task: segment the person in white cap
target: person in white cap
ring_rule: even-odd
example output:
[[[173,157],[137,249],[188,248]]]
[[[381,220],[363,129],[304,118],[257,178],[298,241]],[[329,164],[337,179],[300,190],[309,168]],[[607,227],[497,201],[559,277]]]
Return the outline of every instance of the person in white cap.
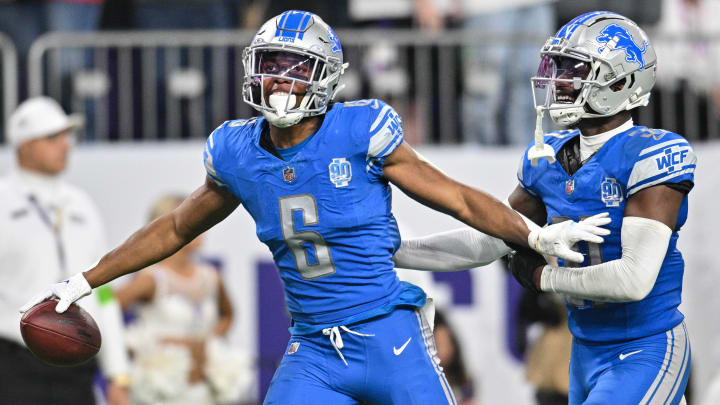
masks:
[[[94,404],[96,396],[92,385],[98,370],[98,362],[91,361],[71,370],[46,365],[32,355],[23,345],[19,327],[20,316],[15,309],[27,299],[25,292],[68,277],[70,269],[89,265],[98,260],[104,249],[104,230],[98,210],[85,192],[61,180],[59,175],[65,170],[74,132],[82,126],[82,118],[65,113],[55,100],[45,97],[36,97],[23,102],[8,118],[6,135],[16,154],[16,168],[0,181],[0,394],[3,403],[22,404]],[[78,303],[91,313],[101,328],[103,343],[98,359],[103,373],[111,382],[107,386],[107,402],[112,405],[128,404],[128,361],[122,334],[122,319],[118,304],[114,300],[111,289],[97,291]]]

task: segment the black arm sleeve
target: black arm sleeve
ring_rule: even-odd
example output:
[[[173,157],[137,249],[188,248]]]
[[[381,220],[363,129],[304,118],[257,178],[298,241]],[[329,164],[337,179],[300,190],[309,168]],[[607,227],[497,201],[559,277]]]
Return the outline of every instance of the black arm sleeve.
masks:
[[[694,186],[693,182],[689,180],[684,180],[684,181],[677,183],[662,183],[663,185],[687,195],[691,190]]]

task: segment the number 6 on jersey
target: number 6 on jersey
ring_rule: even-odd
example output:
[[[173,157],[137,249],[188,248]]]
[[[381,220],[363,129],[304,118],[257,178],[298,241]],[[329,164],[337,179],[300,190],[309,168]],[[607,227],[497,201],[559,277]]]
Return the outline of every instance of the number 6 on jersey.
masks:
[[[310,194],[297,195],[279,198],[279,204],[281,216],[283,237],[294,255],[297,268],[304,279],[313,279],[336,273],[330,250],[322,236],[317,232],[308,230],[296,232],[295,228],[294,211],[302,211],[302,226],[318,225],[318,213],[316,199]],[[317,263],[311,263],[308,253],[308,248],[307,244],[311,244]]]

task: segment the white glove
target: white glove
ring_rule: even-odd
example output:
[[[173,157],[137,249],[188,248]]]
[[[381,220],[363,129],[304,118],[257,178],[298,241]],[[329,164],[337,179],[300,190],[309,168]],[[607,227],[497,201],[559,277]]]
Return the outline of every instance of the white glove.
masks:
[[[579,263],[583,262],[583,254],[572,250],[572,246],[581,241],[585,241],[593,243],[601,243],[605,240],[599,235],[609,235],[611,231],[600,227],[612,222],[607,212],[589,217],[579,222],[567,221],[551,225],[531,231],[528,237],[528,245],[542,255],[552,256]]]
[[[48,289],[42,293],[35,296],[23,306],[20,308],[20,312],[24,313],[36,305],[53,296],[59,297],[59,301],[55,308],[56,313],[62,313],[67,310],[70,305],[81,298],[90,294],[93,290],[81,272],[65,280],[54,284]]]

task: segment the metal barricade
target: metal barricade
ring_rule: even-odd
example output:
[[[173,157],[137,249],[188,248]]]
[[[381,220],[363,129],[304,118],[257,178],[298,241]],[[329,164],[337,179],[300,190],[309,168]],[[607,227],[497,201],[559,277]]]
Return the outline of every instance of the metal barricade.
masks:
[[[5,141],[5,126],[4,124],[11,113],[15,108],[17,104],[18,92],[18,59],[16,50],[10,39],[4,34],[0,32],[0,82],[2,85],[2,95],[0,99],[0,145]]]
[[[255,32],[245,31],[153,31],[145,32],[53,33],[40,37],[32,46],[29,57],[29,93],[33,95],[46,94],[59,100],[72,111],[85,113],[88,118],[86,139],[128,140],[203,137],[226,119],[251,116],[257,114],[242,102],[242,51]],[[339,95],[348,99],[377,97],[390,102],[405,121],[407,139],[414,143],[463,141],[460,129],[459,94],[463,84],[459,64],[461,47],[472,45],[476,38],[465,32],[449,32],[437,35],[410,30],[352,30],[338,32],[343,42],[345,58],[352,65],[342,80],[347,84],[346,92]],[[531,38],[534,44],[540,44],[543,38]]]
[[[30,95],[47,94],[59,100],[72,111],[85,113],[88,125],[85,140],[150,140],[204,137],[224,120],[257,115],[242,100],[242,51],[255,33],[248,31],[146,31],[140,32],[53,33],[40,37],[32,46],[29,57],[29,91]],[[379,98],[389,102],[404,119],[406,138],[413,143],[454,143],[474,140],[467,134],[472,112],[461,108],[475,87],[482,87],[488,78],[469,72],[465,57],[469,49],[510,43],[539,49],[545,37],[503,37],[458,30],[434,34],[411,30],[347,30],[337,32],[342,40],[346,60],[351,66],[342,80],[348,86],[339,99]],[[718,122],[713,103],[703,95],[686,92],[680,97],[670,91],[656,91],[649,107],[633,111],[638,123],[678,131],[692,140],[718,136]],[[506,90],[507,83],[496,84],[494,97],[505,98],[504,103],[510,103]],[[529,80],[524,79],[522,83],[531,99]],[[497,115],[505,113],[501,108]]]
[[[29,91],[31,95],[46,94],[59,100],[75,112],[84,112],[87,118],[85,138],[103,140],[153,140],[171,138],[203,137],[224,120],[251,113],[241,103],[241,82],[230,67],[241,70],[241,51],[252,34],[244,32],[200,31],[154,32],[107,32],[87,34],[73,33],[52,33],[39,38],[32,46],[29,56]]]

